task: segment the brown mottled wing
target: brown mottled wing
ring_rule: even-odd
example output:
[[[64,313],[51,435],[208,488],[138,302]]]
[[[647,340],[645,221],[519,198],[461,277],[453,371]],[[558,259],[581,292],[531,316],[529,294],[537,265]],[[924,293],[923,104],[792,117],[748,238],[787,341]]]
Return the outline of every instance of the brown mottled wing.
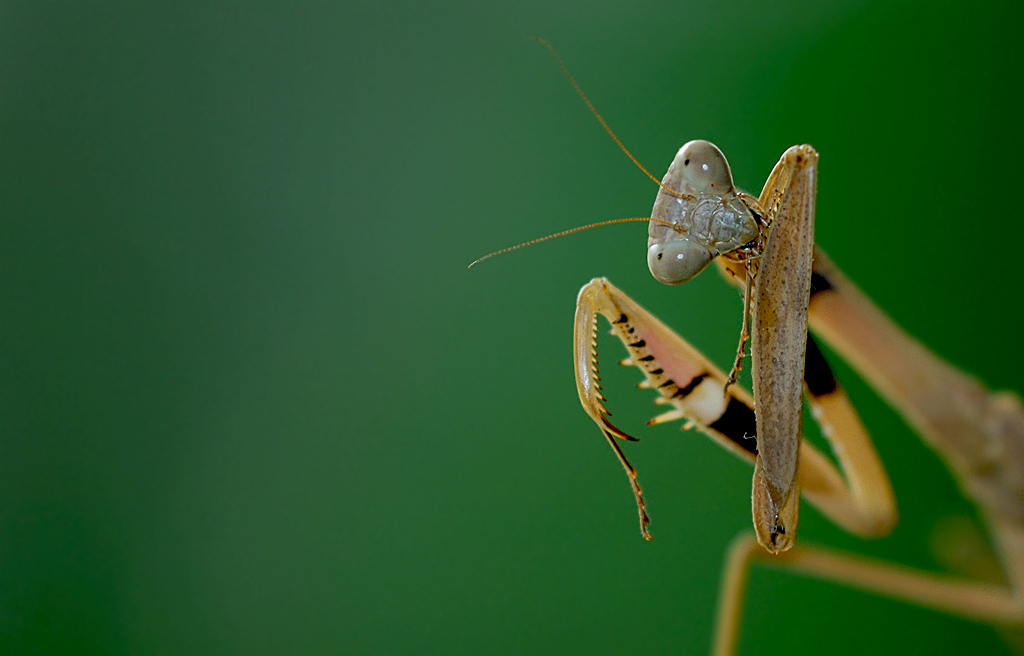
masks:
[[[755,530],[762,545],[771,552],[781,552],[792,546],[797,522],[799,491],[796,481],[802,418],[802,395],[813,250],[817,155],[810,146],[796,146],[786,151],[769,180],[761,200],[772,206],[777,205],[757,273],[753,308],[752,367],[757,430],[758,456],[755,466],[753,493],[753,510]]]

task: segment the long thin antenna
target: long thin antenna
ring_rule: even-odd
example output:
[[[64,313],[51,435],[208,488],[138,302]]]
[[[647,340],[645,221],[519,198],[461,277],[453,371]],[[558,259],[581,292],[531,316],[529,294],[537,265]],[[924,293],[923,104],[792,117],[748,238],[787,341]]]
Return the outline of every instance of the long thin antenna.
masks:
[[[469,264],[467,268],[471,268],[481,262],[492,257],[548,240],[578,232],[592,228],[603,226],[629,222],[635,222],[652,221],[662,223],[673,228],[677,227],[672,223],[664,220],[647,217],[634,217],[630,218],[622,218],[603,221],[569,229],[498,250],[481,257]]]
[[[689,200],[696,200],[693,196],[670,189],[648,171],[624,145],[600,114],[570,73],[564,63],[551,44],[539,37],[532,38],[543,45],[551,52],[562,71],[593,114],[622,151],[629,157],[636,166],[663,189],[672,196]],[[633,217],[616,219],[598,222],[562,231],[498,250],[479,258],[468,265],[468,269],[489,258],[555,238],[571,234],[596,227],[629,222],[650,221],[660,223],[678,230],[678,226],[669,221],[647,217]]]
[[[624,145],[600,114],[570,73],[553,46],[541,37],[531,37],[547,48],[555,58],[562,71],[593,114],[622,151],[628,156],[637,167],[669,194],[675,197],[691,200],[695,200],[692,196],[673,190],[664,185],[661,181],[649,172]]]

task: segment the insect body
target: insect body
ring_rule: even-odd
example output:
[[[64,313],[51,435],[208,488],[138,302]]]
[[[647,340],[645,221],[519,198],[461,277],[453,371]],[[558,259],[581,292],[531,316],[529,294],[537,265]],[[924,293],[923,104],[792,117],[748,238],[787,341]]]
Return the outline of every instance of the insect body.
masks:
[[[1024,405],[1015,393],[990,391],[969,376],[947,364],[899,328],[848,280],[813,243],[818,155],[809,145],[787,149],[757,198],[735,190],[726,157],[709,141],[691,141],[680,149],[662,182],[649,225],[648,266],[656,279],[672,285],[690,280],[715,259],[724,276],[744,291],[744,317],[737,357],[729,376],[605,278],[595,278],[581,289],[577,302],[574,339],[576,383],[583,408],[601,429],[629,476],[638,505],[643,535],[649,538],[647,512],[636,474],[617,441],[634,439],[610,422],[599,383],[596,334],[598,315],[605,317],[630,354],[623,363],[638,367],[646,377],[642,386],[658,391],[657,403],[672,407],[649,424],[685,419],[731,452],[755,464],[752,503],[756,540],[742,534],[728,550],[714,648],[716,654],[733,654],[750,564],[761,561],[983,622],[1024,627]],[[856,369],[944,459],[988,526],[1004,580],[994,583],[912,570],[884,562],[794,543],[801,494],[838,525],[863,537],[889,534],[898,518],[890,480],[850,401],[807,330],[808,326]],[[837,463],[801,438],[801,395],[806,398]],[[746,339],[748,315],[751,321],[753,395],[732,386]],[[617,143],[621,144],[573,81],[574,86]]]
[[[760,200],[736,190],[727,160],[717,147],[706,141],[690,141],[679,150],[661,184],[649,228],[647,264],[655,278],[670,285],[690,280],[720,254],[732,275],[741,276],[745,290],[744,317],[737,360],[722,393],[735,378],[746,339],[748,314],[753,320],[752,350],[758,445],[752,496],[754,523],[759,542],[774,554],[793,546],[800,494],[796,479],[799,450],[802,381],[813,246],[814,195],[817,155],[809,145],[791,148],[780,160]],[[603,407],[588,404],[594,397],[584,389],[594,376],[580,378],[585,363],[594,361],[594,354],[578,349],[588,343],[577,336],[577,379],[583,404],[592,417],[605,414]],[[631,478],[641,515],[641,529],[647,538],[647,517],[633,470],[618,448],[615,449]]]
[[[722,252],[717,263],[727,278],[745,289],[753,318],[753,398],[741,389],[730,388],[727,376],[684,340],[605,279],[595,279],[582,288],[577,304],[575,336],[577,384],[583,408],[598,423],[629,474],[639,504],[645,537],[647,517],[635,472],[614,440],[631,438],[608,421],[599,387],[595,333],[598,314],[605,316],[629,352],[628,363],[645,373],[645,386],[659,391],[658,402],[673,407],[650,423],[685,419],[737,455],[754,462],[753,514],[757,542],[744,536],[735,541],[727,559],[714,653],[733,654],[747,573],[752,562],[764,561],[984,622],[1024,625],[1024,406],[1017,394],[991,391],[941,360],[896,326],[853,285],[813,243],[806,229],[813,224],[814,173],[818,157],[807,145],[788,149],[774,170],[758,200],[739,197],[760,225],[756,239],[733,251]],[[1006,583],[999,585],[917,571],[815,547],[793,547],[797,516],[796,497],[801,493],[827,516],[850,532],[867,537],[885,535],[894,528],[898,515],[889,478],[851,403],[806,328],[807,324],[855,367],[944,458],[989,524]],[[659,269],[657,253],[696,251],[652,221],[648,261],[657,279],[676,283]],[[839,466],[799,436],[801,387]],[[805,252],[810,262],[808,287],[791,281]],[[793,375],[798,377],[796,401],[780,399]],[[780,436],[782,448],[772,455],[770,439]],[[771,496],[791,484],[779,506]],[[779,462],[785,469],[762,472]],[[778,508],[774,533],[770,520]],[[797,267],[786,260],[797,254]],[[663,183],[671,186],[672,170]]]

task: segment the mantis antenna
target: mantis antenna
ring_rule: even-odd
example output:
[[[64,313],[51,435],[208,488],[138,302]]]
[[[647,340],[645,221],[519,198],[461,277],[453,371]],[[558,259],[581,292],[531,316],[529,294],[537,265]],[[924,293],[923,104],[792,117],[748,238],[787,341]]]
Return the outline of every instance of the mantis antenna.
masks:
[[[668,187],[660,180],[649,172],[625,146],[603,118],[575,80],[552,45],[540,37],[531,37],[543,45],[551,52],[562,71],[579,95],[602,126],[620,148],[640,170],[669,194],[675,197],[691,200],[696,200],[693,196],[679,192]]]
[[[481,257],[469,264],[467,268],[471,268],[481,262],[494,256],[502,254],[541,242],[592,228],[608,225],[630,222],[644,222],[655,221],[676,228],[675,224],[668,221],[646,217],[633,217],[608,220],[577,227],[552,234],[512,246],[504,248]]]
[[[671,196],[692,201],[697,200],[692,196],[669,188],[648,171],[625,146],[603,118],[572,76],[552,45],[542,38],[538,37],[531,37],[550,51],[564,74],[590,110],[613,140],[638,168]],[[486,259],[544,241],[592,228],[607,225],[638,221],[652,221],[664,224],[678,230],[678,226],[668,221],[649,217],[634,217],[609,220],[574,228],[532,240],[496,251],[479,258],[467,266],[471,268]]]

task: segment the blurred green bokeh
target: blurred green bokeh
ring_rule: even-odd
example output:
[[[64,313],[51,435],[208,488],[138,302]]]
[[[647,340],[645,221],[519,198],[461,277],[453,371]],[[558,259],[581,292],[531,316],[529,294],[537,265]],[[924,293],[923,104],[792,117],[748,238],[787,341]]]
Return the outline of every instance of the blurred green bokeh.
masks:
[[[585,222],[648,213],[656,190],[609,141],[533,35],[550,39],[622,140],[655,172],[690,138],[709,138],[728,154],[740,185],[755,192],[785,147],[807,141],[821,152],[817,240],[880,305],[937,351],[997,387],[1021,388],[1018,185],[1022,170],[1020,10],[1012,3],[803,2],[463,3],[184,2],[173,3],[0,2],[0,654],[334,654],[707,653],[710,642],[723,548],[749,521],[750,470],[695,433],[643,427],[652,397],[631,390],[637,374],[612,372],[619,346],[605,342],[610,404],[623,426],[644,439],[628,448],[648,493],[655,540],[643,542],[621,468],[575,400],[570,347],[574,294],[591,276],[606,275],[724,365],[730,360],[738,328],[740,299],[711,274],[684,288],[662,288],[646,273],[643,225],[608,227],[510,254],[467,273],[465,264],[488,251]],[[760,568],[752,576],[741,654],[998,653],[1007,649],[993,629],[838,587]],[[808,507],[800,537],[934,570],[928,533],[939,518],[973,512],[942,465],[861,382],[846,378],[893,476],[904,521],[890,539],[867,543],[844,534]]]

